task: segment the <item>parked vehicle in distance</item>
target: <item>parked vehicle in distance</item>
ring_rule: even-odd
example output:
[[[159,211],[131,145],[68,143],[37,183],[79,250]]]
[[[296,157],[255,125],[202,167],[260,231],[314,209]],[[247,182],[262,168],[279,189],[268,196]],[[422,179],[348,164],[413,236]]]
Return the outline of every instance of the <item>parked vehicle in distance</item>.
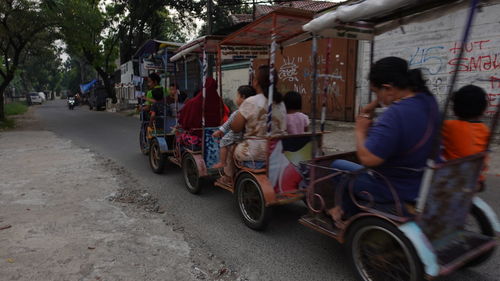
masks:
[[[38,94],[40,97],[43,103],[44,102],[46,101],[46,96],[44,92],[39,92]]]
[[[90,94],[89,92],[88,102],[90,111],[91,110],[95,109],[96,110],[100,110],[104,107],[106,106],[106,102],[107,94],[106,89],[102,86],[97,86]]]
[[[42,104],[43,101],[39,94],[35,92],[32,92],[28,94],[29,101],[27,102],[31,105],[32,104]]]

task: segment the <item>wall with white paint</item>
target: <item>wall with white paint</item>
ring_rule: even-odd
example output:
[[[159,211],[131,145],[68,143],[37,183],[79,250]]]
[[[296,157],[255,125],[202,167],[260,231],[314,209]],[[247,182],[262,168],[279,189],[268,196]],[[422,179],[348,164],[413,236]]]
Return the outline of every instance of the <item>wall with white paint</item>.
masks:
[[[467,84],[474,84],[485,89],[489,98],[489,106],[485,115],[491,116],[499,104],[500,92],[500,1],[486,1],[476,18],[472,30],[470,42],[464,46],[460,43],[468,12],[467,3],[452,7],[440,8],[431,15],[420,16],[407,23],[403,20],[401,28],[395,29],[377,36],[375,40],[375,60],[388,56],[396,56],[406,59],[409,63],[411,68],[421,68],[426,78],[428,86],[441,103],[445,99],[454,69],[458,63],[459,76],[455,89]],[[369,59],[370,45],[366,42],[362,42],[359,47],[358,71],[357,80],[357,105],[367,104],[369,91],[367,78],[369,69]],[[458,61],[457,56],[461,47],[465,48],[464,61]]]
[[[236,109],[233,103],[235,99],[238,87],[242,85],[248,85],[249,81],[249,61],[245,62],[225,65],[223,65],[222,70],[222,96],[225,102],[229,107],[234,107],[230,109]]]

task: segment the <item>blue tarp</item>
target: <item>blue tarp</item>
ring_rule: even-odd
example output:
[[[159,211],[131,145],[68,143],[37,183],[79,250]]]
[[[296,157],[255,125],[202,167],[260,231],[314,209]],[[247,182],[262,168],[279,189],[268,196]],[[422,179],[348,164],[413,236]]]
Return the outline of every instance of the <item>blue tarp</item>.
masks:
[[[80,85],[80,89],[82,93],[86,93],[90,91],[97,82],[97,80],[95,79],[90,82],[86,84],[82,84]]]

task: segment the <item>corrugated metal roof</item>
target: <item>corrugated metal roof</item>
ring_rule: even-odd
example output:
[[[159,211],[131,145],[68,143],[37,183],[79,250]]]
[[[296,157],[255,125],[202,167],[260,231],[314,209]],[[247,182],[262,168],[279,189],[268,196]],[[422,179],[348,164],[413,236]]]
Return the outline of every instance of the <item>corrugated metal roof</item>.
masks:
[[[315,12],[319,12],[324,10],[335,6],[339,4],[338,3],[323,1],[292,1],[288,2],[280,3],[280,6],[290,7],[302,9]]]
[[[329,2],[325,1],[314,1],[311,0],[307,1],[296,1],[284,2],[277,5],[256,5],[255,18],[257,18],[266,15],[280,8],[285,7],[300,9],[317,13],[331,8],[336,6],[340,4],[340,3]],[[249,23],[253,21],[253,14],[235,14],[230,16],[234,24],[245,22]]]

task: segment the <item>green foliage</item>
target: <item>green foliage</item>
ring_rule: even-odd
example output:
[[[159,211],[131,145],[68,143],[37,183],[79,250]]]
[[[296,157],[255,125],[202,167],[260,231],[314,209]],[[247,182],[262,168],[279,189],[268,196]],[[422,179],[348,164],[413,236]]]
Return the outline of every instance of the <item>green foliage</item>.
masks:
[[[249,1],[241,0],[219,0],[214,2],[213,9],[211,18],[213,23],[212,29],[212,33],[217,33],[218,31],[226,29],[232,25],[230,18],[230,14],[248,14],[252,13],[252,9],[251,5],[247,3]],[[207,34],[207,23],[205,22],[200,32],[202,36],[203,35]],[[207,4],[207,0],[200,1],[205,7]],[[206,12],[202,18],[208,19]]]
[[[17,74],[19,74],[19,66],[30,57],[30,52],[41,42],[46,42],[47,37],[51,32],[51,28],[53,25],[53,20],[47,14],[47,1],[39,0],[0,0],[0,55],[2,58],[0,65],[0,106],[0,120],[4,120],[5,116],[3,105],[3,99],[4,93]]]
[[[26,103],[18,102],[14,102],[5,105],[5,113],[7,116],[12,115],[17,115],[25,113],[28,109]]]
[[[116,13],[124,15],[120,24],[120,47],[121,63],[128,61],[142,44],[149,39],[157,39],[178,42],[183,42],[187,39],[185,30],[196,28],[195,19],[201,13],[202,9],[201,3],[194,1],[143,0],[122,0],[117,2],[116,8]]]

